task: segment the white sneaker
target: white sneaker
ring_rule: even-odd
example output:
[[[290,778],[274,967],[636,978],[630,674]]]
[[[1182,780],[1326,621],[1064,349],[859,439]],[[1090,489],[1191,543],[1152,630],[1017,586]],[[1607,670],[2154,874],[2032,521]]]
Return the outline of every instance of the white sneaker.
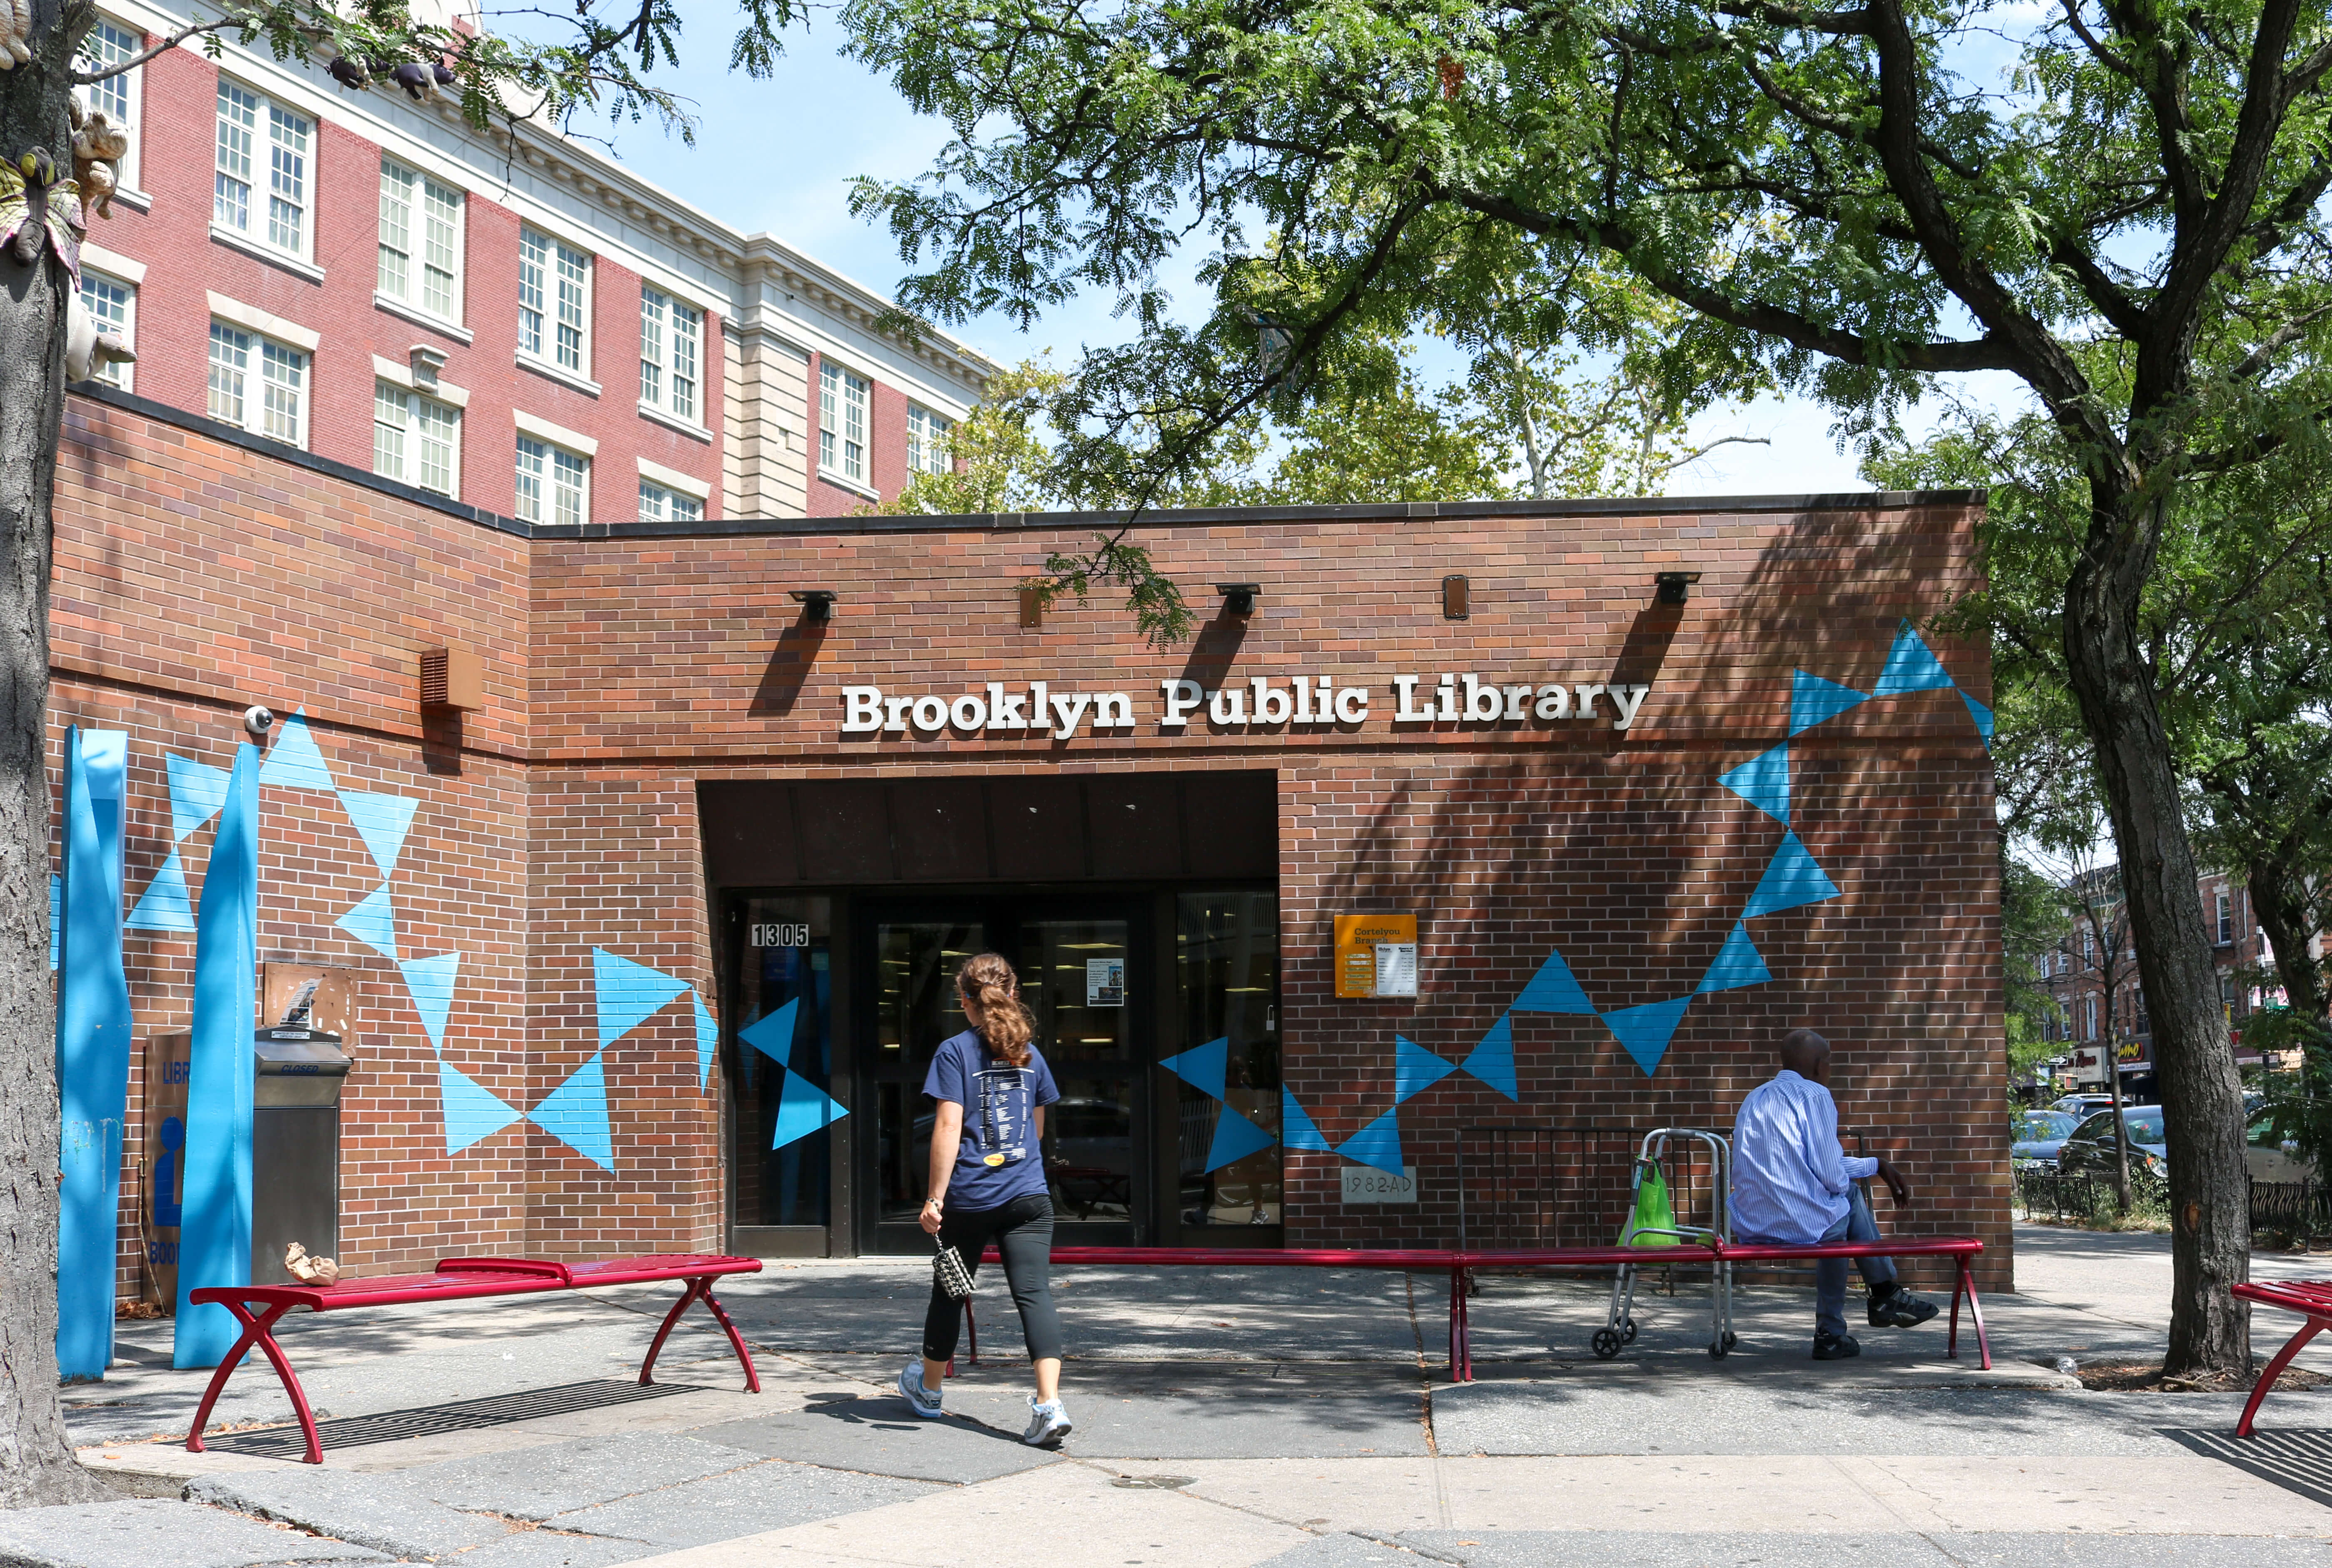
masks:
[[[1057,1400],[1048,1403],[1041,1403],[1030,1395],[1031,1420],[1022,1439],[1026,1445],[1047,1448],[1056,1447],[1062,1439],[1071,1432],[1073,1425],[1063,1402]]]
[[[896,1385],[915,1416],[924,1419],[939,1419],[942,1417],[942,1391],[930,1389],[923,1382],[921,1360],[912,1360],[902,1369]]]

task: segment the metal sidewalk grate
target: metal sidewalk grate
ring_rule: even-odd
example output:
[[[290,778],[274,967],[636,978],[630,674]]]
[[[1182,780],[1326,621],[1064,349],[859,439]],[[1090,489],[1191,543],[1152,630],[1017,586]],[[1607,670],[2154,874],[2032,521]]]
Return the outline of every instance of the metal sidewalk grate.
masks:
[[[2271,1482],[2321,1505],[2332,1507],[2332,1429],[2257,1429],[2251,1438],[2239,1439],[2221,1430],[2164,1429],[2163,1435],[2205,1457],[2220,1459],[2259,1478]]]
[[[700,1391],[697,1385],[601,1380],[426,1407],[319,1421],[318,1433],[326,1450],[479,1429]],[[208,1449],[275,1458],[301,1458],[307,1453],[304,1438],[298,1425],[208,1436],[204,1442]]]

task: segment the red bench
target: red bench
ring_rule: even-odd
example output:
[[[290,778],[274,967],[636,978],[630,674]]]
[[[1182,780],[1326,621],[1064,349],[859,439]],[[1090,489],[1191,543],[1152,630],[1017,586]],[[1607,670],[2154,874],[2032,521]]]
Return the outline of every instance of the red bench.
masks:
[[[2316,1335],[2332,1324],[2332,1280],[2262,1283],[2248,1282],[2234,1285],[2233,1295],[2253,1302],[2302,1314],[2305,1321],[2265,1367],[2251,1392],[2234,1432],[2237,1437],[2251,1437],[2255,1414],[2286,1367]]]
[[[254,1345],[267,1356],[286,1389],[306,1440],[306,1463],[321,1464],[322,1448],[312,1413],[273,1327],[285,1313],[300,1306],[317,1313],[360,1307],[406,1305],[681,1280],[688,1286],[665,1316],[640,1367],[639,1382],[648,1384],[657,1355],[677,1321],[691,1305],[702,1300],[723,1329],[745,1372],[747,1391],[759,1393],[760,1382],[747,1347],[711,1288],[715,1277],[760,1271],[759,1258],[712,1255],[654,1255],[575,1265],[522,1258],[461,1257],[442,1259],[431,1274],[343,1279],[332,1286],[296,1285],[199,1287],[190,1294],[193,1303],[223,1305],[244,1326],[243,1335],[219,1363],[199,1405],[186,1446],[190,1452],[203,1452],[202,1431],[228,1378]]]
[[[1870,1243],[1830,1243],[1798,1247],[1719,1243],[1636,1248],[1601,1247],[1495,1251],[1056,1247],[1050,1256],[1055,1264],[1222,1267],[1259,1267],[1446,1270],[1449,1275],[1448,1352],[1451,1382],[1472,1382],[1467,1275],[1486,1268],[1594,1269],[1756,1263],[1871,1256],[1953,1257],[1957,1267],[1945,1353],[1954,1359],[1961,1296],[1967,1300],[1984,1371],[1992,1368],[1988,1340],[1971,1270],[1972,1259],[1983,1249],[1975,1238],[1903,1238]],[[969,1360],[978,1362],[976,1324],[970,1298],[964,1304],[970,1336]],[[983,1265],[999,1260],[993,1247],[983,1255]]]

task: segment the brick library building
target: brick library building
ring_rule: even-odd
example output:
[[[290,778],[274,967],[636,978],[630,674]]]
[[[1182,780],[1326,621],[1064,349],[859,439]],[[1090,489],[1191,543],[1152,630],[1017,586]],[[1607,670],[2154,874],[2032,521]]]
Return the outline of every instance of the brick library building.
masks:
[[[1983,652],[1928,625],[1976,581],[1980,497],[1965,492],[1156,512],[1136,526],[1197,612],[1192,638],[1153,647],[1108,595],[1040,607],[1021,590],[1051,553],[1089,547],[1106,518],[878,516],[974,403],[993,366],[942,336],[886,337],[881,299],[767,234],[741,235],[587,150],[521,132],[518,151],[470,139],[451,106],[346,92],[294,62],[177,48],[100,89],[134,139],[112,224],[95,225],[82,296],[139,356],[71,392],[56,507],[51,738],[61,786],[67,727],[124,737],[124,938],[137,1041],[123,1161],[119,1292],[163,1299],[178,1200],[173,1117],[208,857],[247,708],[278,714],[259,772],[256,1280],[278,1279],[287,1239],[361,1275],[424,1267],[442,1255],[719,1250],[799,1257],[920,1250],[933,1047],[962,1027],[951,980],[971,952],[1011,958],[1061,1094],[1044,1137],[1063,1241],[1103,1245],[1544,1245],[1610,1240],[1620,1225],[1636,1140],[1654,1126],[1725,1127],[1791,1026],[1830,1036],[1844,1123],[1921,1185],[1897,1231],[1980,1235],[1987,1284],[2010,1269],[1989,674]],[[333,1056],[331,1087],[269,1095],[267,1028],[300,1007]],[[121,7],[91,45],[134,56],[172,14]]]

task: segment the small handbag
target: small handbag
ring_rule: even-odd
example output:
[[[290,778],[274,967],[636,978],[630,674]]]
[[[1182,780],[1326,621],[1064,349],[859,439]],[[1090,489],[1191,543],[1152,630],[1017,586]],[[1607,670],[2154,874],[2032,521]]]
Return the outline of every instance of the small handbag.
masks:
[[[958,1249],[952,1246],[939,1246],[932,1262],[935,1287],[951,1299],[965,1300],[975,1295],[974,1282]]]

